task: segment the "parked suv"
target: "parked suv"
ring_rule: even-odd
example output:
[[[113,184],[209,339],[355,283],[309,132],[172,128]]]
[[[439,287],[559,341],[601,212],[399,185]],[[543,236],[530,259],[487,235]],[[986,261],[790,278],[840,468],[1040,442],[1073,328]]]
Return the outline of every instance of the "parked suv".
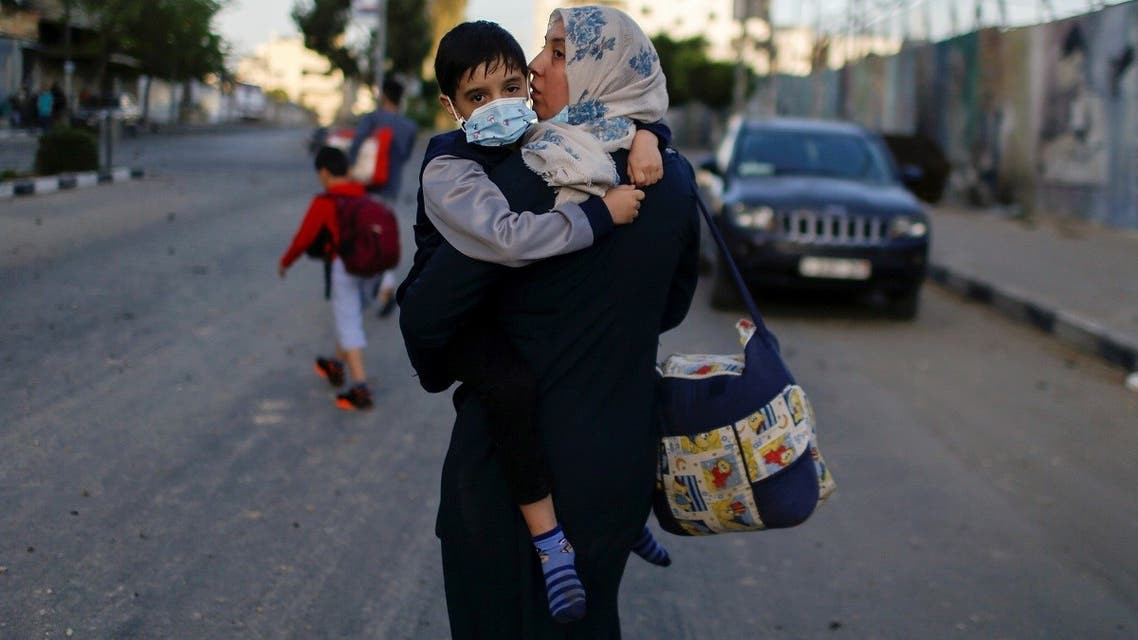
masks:
[[[884,293],[893,314],[910,320],[917,315],[920,289],[925,276],[930,237],[929,221],[920,204],[903,186],[902,176],[880,137],[853,124],[827,121],[778,119],[733,121],[714,158],[700,165],[711,174],[713,217],[745,279],[755,287],[860,291]],[[737,290],[720,258],[712,294],[712,305],[722,309],[736,303]],[[907,179],[920,179],[916,169],[908,168]]]

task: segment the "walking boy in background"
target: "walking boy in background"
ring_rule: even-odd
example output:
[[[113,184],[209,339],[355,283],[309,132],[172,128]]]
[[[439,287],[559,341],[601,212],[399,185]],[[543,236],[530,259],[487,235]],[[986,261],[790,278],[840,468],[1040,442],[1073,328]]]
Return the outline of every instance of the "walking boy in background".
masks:
[[[335,398],[338,407],[348,410],[369,410],[373,405],[363,360],[363,351],[366,345],[362,319],[364,310],[372,300],[379,277],[362,277],[348,273],[336,251],[341,236],[337,216],[337,207],[349,203],[351,199],[367,197],[364,187],[348,178],[348,161],[343,151],[325,146],[316,153],[315,166],[319,180],[326,192],[313,199],[291,244],[280,259],[278,271],[282,280],[295,260],[305,253],[330,261],[330,278],[328,286],[337,341],[334,358],[317,357],[315,371],[337,389],[344,384],[345,362],[353,385]]]
[[[379,108],[360,119],[348,155],[349,167],[356,164],[362,144],[384,126],[391,130],[390,144],[382,151],[387,153],[388,177],[385,183],[380,185],[366,185],[367,192],[381,201],[394,211],[398,211],[397,205],[400,194],[403,169],[413,149],[417,133],[417,126],[414,121],[400,113],[400,105],[405,89],[395,79],[385,78],[379,99]],[[384,273],[379,292],[380,317],[387,317],[395,308],[394,291],[397,283],[391,271]]]

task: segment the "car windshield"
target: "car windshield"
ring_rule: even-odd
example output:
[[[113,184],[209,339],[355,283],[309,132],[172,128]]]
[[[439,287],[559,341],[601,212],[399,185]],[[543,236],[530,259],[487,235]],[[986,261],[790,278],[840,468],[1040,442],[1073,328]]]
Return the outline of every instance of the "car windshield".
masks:
[[[751,131],[742,135],[737,150],[734,173],[741,177],[754,177],[792,175],[823,176],[886,184],[892,180],[887,163],[877,148],[861,136],[841,133],[789,131]]]

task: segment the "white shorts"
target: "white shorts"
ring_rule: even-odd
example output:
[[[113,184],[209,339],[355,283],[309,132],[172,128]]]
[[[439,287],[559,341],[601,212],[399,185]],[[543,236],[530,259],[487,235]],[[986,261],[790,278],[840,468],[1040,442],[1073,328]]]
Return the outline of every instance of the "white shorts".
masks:
[[[367,343],[363,328],[363,312],[371,304],[380,276],[366,277],[355,276],[347,272],[338,256],[332,261],[331,276],[331,301],[334,324],[339,345],[343,350],[362,349],[366,347]]]

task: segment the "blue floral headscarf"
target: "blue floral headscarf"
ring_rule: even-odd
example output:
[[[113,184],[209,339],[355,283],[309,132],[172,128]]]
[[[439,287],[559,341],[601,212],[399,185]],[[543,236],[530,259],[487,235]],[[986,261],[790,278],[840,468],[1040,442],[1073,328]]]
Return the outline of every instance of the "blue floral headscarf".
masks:
[[[654,46],[636,22],[625,13],[609,7],[586,6],[577,8],[557,9],[551,13],[550,24],[562,19],[566,29],[566,68],[569,92],[568,123],[540,122],[529,130],[522,151],[525,163],[558,190],[557,202],[581,202],[590,195],[602,195],[611,187],[619,183],[619,177],[609,153],[630,148],[635,132],[634,120],[647,123],[663,119],[668,106],[666,83]]]

